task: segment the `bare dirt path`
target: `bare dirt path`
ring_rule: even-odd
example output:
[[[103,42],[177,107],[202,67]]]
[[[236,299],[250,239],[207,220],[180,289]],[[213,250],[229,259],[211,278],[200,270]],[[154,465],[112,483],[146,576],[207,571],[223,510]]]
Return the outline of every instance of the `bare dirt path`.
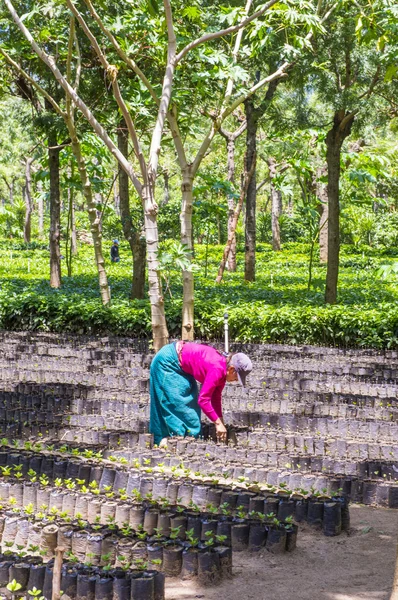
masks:
[[[205,600],[389,600],[395,564],[398,524],[398,511],[360,506],[351,506],[351,535],[344,534],[335,538],[327,538],[320,532],[310,531],[308,526],[300,528],[297,546],[295,553],[275,556],[265,551],[259,555],[234,554],[234,574],[231,579],[214,588],[198,588],[193,583],[176,580],[169,580],[166,586],[166,600],[192,600],[201,598]]]

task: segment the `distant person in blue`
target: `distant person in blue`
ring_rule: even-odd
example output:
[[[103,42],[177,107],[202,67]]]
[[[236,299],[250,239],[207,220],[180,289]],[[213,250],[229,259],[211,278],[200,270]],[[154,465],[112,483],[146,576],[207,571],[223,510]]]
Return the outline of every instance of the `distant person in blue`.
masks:
[[[112,262],[116,263],[120,261],[119,250],[119,243],[117,239],[113,241],[113,244],[110,251],[111,258],[111,262]]]

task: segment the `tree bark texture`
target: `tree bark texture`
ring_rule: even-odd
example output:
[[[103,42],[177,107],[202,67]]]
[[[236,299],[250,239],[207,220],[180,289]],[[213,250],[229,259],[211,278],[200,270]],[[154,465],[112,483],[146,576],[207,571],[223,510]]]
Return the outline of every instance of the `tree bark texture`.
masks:
[[[320,223],[319,242],[320,262],[324,264],[328,263],[328,192],[326,184],[320,181],[320,178],[325,176],[327,172],[326,164],[324,167],[320,167],[317,171],[316,182],[316,195],[320,203]]]
[[[75,213],[74,194],[72,194],[71,211],[71,251],[74,256],[76,256],[78,252],[77,243],[77,237],[76,224]]]
[[[341,148],[344,141],[350,133],[355,114],[347,112],[344,110],[335,111],[333,127],[328,132],[326,138],[326,144],[327,148],[326,155],[328,174],[328,207],[329,211],[328,222],[328,257],[326,281],[325,302],[329,304],[337,303],[337,293],[339,262],[340,237],[339,218],[340,213],[339,200],[339,189]]]
[[[182,171],[182,183],[181,187],[182,193],[182,206],[180,219],[181,221],[181,243],[185,245],[193,252],[192,233],[193,190],[193,176],[190,165],[187,165]],[[194,279],[192,271],[183,271],[183,299],[182,322],[182,339],[188,341],[193,341],[194,337]]]
[[[158,237],[157,214],[155,208],[154,187],[150,184],[145,184],[142,189],[142,197],[144,213],[144,223],[146,239],[149,294],[151,309],[152,330],[153,334],[154,348],[155,352],[159,351],[169,340],[169,336],[166,322],[164,306],[164,301],[159,273],[158,249],[159,245]]]
[[[228,241],[231,236],[232,230],[233,232],[229,253],[227,266],[229,271],[236,272],[237,267],[236,256],[236,225],[233,227],[234,216],[235,212],[235,204],[233,196],[229,196],[227,200],[228,204]],[[235,138],[231,136],[227,142],[227,180],[232,184],[234,184],[235,178]]]
[[[115,211],[116,215],[120,217],[120,200],[118,183],[119,171],[119,167],[114,173],[114,184],[113,189],[114,203]]]
[[[102,213],[103,197],[101,192],[96,192],[94,196],[95,200],[96,207],[96,213],[98,221],[99,230],[102,234]]]
[[[123,169],[119,168],[119,208],[123,231],[124,235],[130,246],[133,258],[133,271],[131,295],[131,299],[143,299],[145,295],[146,254],[146,245],[145,238],[138,232],[134,228],[131,216],[130,208],[129,179],[127,175]],[[120,124],[118,130],[118,147],[124,156],[128,157],[128,132],[124,119]]]
[[[50,286],[58,289],[61,285],[61,271],[60,248],[60,162],[59,158],[60,150],[57,146],[57,136],[55,131],[51,130],[48,136],[48,151],[49,167],[50,189],[50,232],[49,236],[50,258]]]
[[[256,187],[256,169],[254,167],[251,179],[248,185],[246,197],[245,241],[245,273],[244,277],[246,281],[255,281],[255,261],[256,257],[255,253],[256,241],[256,198],[257,194]],[[258,122],[258,116],[251,97],[245,103],[245,110],[247,123],[246,142],[246,162],[245,169],[249,173],[252,169],[253,163],[256,159],[256,141]]]
[[[30,243],[31,239],[31,217],[33,209],[32,195],[31,190],[31,169],[33,158],[27,158],[25,164],[25,208],[24,231],[24,243]]]
[[[274,157],[269,157],[267,161],[269,169],[270,179],[271,212],[272,245],[273,251],[280,251],[281,249],[280,229],[279,218],[281,214],[282,196],[280,191],[275,186],[274,180],[277,175],[277,164]]]
[[[163,205],[167,205],[170,199],[170,190],[169,183],[170,177],[169,173],[166,169],[163,171],[164,185]]]
[[[37,184],[38,196],[38,233],[40,238],[42,238],[44,234],[44,201],[43,194],[42,183],[40,180]]]

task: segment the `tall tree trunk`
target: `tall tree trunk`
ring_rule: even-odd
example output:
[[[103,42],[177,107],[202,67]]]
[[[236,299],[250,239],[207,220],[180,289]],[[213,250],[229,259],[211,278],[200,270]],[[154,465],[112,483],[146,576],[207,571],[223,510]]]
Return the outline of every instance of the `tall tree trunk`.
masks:
[[[227,180],[232,184],[234,184],[235,178],[235,138],[231,136],[227,142]],[[236,226],[235,226],[230,247],[227,266],[229,271],[236,272],[237,267],[236,258]],[[229,196],[227,200],[228,204],[228,241],[231,236],[233,226],[235,210],[235,202],[233,196]]]
[[[256,227],[256,169],[254,168],[247,190],[246,201],[245,240],[245,281],[255,281],[255,267]],[[258,121],[258,116],[253,104],[252,97],[245,101],[245,110],[247,123],[246,144],[246,172],[251,172],[253,163],[256,159],[256,140]]]
[[[277,164],[274,157],[269,157],[267,161],[269,169],[270,179],[271,210],[272,245],[273,251],[280,251],[281,249],[280,229],[279,218],[281,214],[281,209],[282,199],[281,192],[275,186],[274,180],[277,175]]]
[[[60,150],[57,146],[57,134],[52,128],[48,136],[48,147],[49,170],[50,184],[50,232],[49,236],[50,256],[50,286],[58,289],[61,285],[61,271],[60,248],[60,164],[59,160]]]
[[[32,158],[27,158],[25,164],[25,207],[24,234],[24,243],[30,243],[31,239],[31,215],[33,210],[33,206],[31,190],[31,166],[34,159]]]
[[[114,172],[114,183],[113,188],[114,204],[115,212],[118,217],[120,217],[120,198],[118,186],[118,179],[119,171]]]
[[[317,169],[316,180],[316,195],[320,203],[320,221],[319,242],[320,262],[324,264],[328,263],[328,192],[327,185],[319,180],[327,175],[327,167],[326,165]]]
[[[72,236],[71,234],[72,228],[71,224],[72,220],[72,216],[73,194],[71,186],[70,184],[67,189],[68,209],[67,228],[66,232],[65,247],[65,257],[67,268],[67,276],[70,277],[72,276],[72,259],[73,261],[72,252],[72,245],[71,240]],[[69,178],[70,180],[70,173]]]
[[[168,343],[169,337],[165,316],[164,301],[159,274],[158,248],[159,242],[158,238],[157,213],[154,208],[156,205],[154,195],[154,185],[147,184],[142,187],[142,196],[144,215],[144,222],[147,250],[148,277],[149,295],[151,306],[151,316],[154,346],[155,352],[159,351],[164,345]]]
[[[235,182],[235,147],[236,141],[243,133],[246,129],[246,120],[244,120],[235,132],[224,131],[221,127],[220,132],[226,141],[227,151],[227,180],[233,185]],[[236,226],[233,228],[233,223],[235,211],[235,201],[233,196],[228,196],[227,200],[228,206],[228,240],[232,231],[234,232],[232,238],[228,259],[227,267],[229,271],[236,272],[237,267],[236,260]]]
[[[97,213],[96,207],[96,203],[94,199],[90,180],[88,175],[84,158],[81,152],[81,148],[79,140],[77,137],[74,125],[67,119],[68,128],[72,144],[72,150],[77,162],[84,195],[86,201],[88,214],[90,222],[90,228],[94,245],[95,259],[98,273],[101,298],[104,305],[109,304],[110,300],[109,286],[105,269],[105,262],[102,250],[102,238],[100,226],[100,220]]]
[[[119,168],[119,204],[120,214],[124,235],[130,246],[133,258],[133,273],[131,295],[131,299],[143,299],[145,295],[146,251],[146,246],[145,237],[135,230],[132,221],[130,209],[129,182],[128,176],[123,169]],[[127,127],[124,120],[120,124],[118,130],[118,147],[124,156],[128,157],[128,136]]]
[[[78,254],[76,226],[75,211],[74,195],[72,192],[72,198],[70,210],[71,210],[71,249],[72,255],[76,256]]]
[[[42,238],[44,234],[44,205],[43,188],[42,183],[40,180],[37,184],[38,198],[38,234],[40,238]]]
[[[252,163],[250,174],[245,171],[243,178],[240,197],[237,205],[235,209],[230,229],[228,234],[228,238],[223,254],[222,260],[221,260],[216,279],[216,283],[220,283],[222,279],[226,264],[227,259],[230,252],[231,246],[235,237],[235,233],[238,221],[245,197],[247,192],[247,188],[254,171],[256,163],[256,159]]]
[[[97,218],[98,222],[99,230],[102,235],[102,211],[104,210],[102,207],[103,201],[103,197],[101,192],[96,192],[95,195],[96,213]],[[100,207],[102,208],[97,208]]]
[[[163,205],[167,205],[170,199],[170,192],[169,181],[170,177],[169,172],[165,169],[163,172],[164,184],[164,188]]]
[[[192,221],[193,199],[193,174],[190,166],[187,166],[182,172],[182,186],[181,184],[182,196],[181,225],[181,243],[187,246],[191,251],[193,250],[192,235]],[[188,341],[194,340],[194,279],[192,271],[183,271],[183,298],[182,321],[182,339]]]
[[[77,240],[75,218],[74,197],[75,199],[74,189],[73,185],[69,185],[67,190],[68,208],[67,230],[66,239],[66,260],[68,272],[68,277],[72,277],[72,262],[73,258],[77,253]],[[68,169],[68,177],[70,182],[72,182],[74,177],[74,161],[72,160],[69,168]]]
[[[9,199],[10,205],[13,205],[14,203],[14,197],[15,179],[11,177],[11,181],[8,187],[9,187]]]
[[[339,218],[340,213],[339,200],[339,192],[341,148],[344,141],[350,133],[355,114],[347,112],[344,110],[335,111],[333,127],[328,132],[326,138],[326,144],[327,148],[326,155],[328,174],[328,206],[329,210],[328,223],[328,256],[325,297],[325,302],[331,304],[336,303],[337,299],[337,293],[339,262],[340,237]]]

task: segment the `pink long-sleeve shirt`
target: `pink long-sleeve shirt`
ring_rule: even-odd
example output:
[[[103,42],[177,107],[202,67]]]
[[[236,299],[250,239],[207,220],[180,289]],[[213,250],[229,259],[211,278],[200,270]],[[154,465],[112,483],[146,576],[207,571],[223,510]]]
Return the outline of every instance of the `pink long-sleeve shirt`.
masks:
[[[205,345],[192,343],[185,343],[181,353],[181,366],[184,371],[192,375],[196,380],[202,384],[198,400],[198,404],[207,417],[213,422],[222,417],[222,392],[226,382],[227,368],[226,358],[224,357],[213,348]]]

